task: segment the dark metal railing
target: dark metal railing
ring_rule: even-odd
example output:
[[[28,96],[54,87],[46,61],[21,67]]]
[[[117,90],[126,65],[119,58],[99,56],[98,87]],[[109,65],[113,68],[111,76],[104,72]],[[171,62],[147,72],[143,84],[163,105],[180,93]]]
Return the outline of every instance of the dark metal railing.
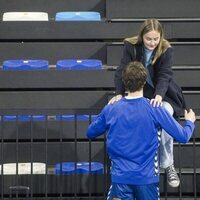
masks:
[[[0,187],[2,200],[9,199],[61,199],[59,200],[68,199],[105,199],[110,185],[110,162],[107,155],[106,148],[106,137],[105,135],[92,141],[86,138],[86,129],[93,119],[94,115],[98,114],[100,110],[89,109],[74,112],[67,110],[60,112],[59,115],[44,114],[44,118],[41,120],[34,118],[36,115],[30,114],[28,120],[22,120],[18,114],[15,119],[8,120],[4,117],[7,115],[1,115],[0,126],[0,146],[1,144],[0,152],[1,176]],[[198,190],[199,184],[199,162],[195,159],[199,153],[199,139],[200,139],[197,128],[190,142],[187,146],[190,150],[192,156],[189,158],[191,162],[190,166],[184,166],[183,163],[186,154],[182,144],[174,143],[177,149],[176,160],[178,159],[177,165],[177,169],[181,182],[180,187],[176,189],[171,189],[167,184],[165,173],[161,173],[161,185],[164,185],[161,189],[161,198],[168,199],[172,196],[183,200],[187,196],[197,199],[200,195]],[[96,162],[101,163],[103,167],[101,171],[95,172],[92,165]],[[191,189],[186,191],[187,183],[185,176],[189,174],[192,181]],[[87,170],[83,172],[80,166],[84,163],[88,164]],[[37,170],[35,163],[42,163],[43,168]],[[71,162],[73,167],[69,170],[66,166]],[[16,164],[9,167],[9,163]],[[69,116],[69,119],[65,118],[64,115]],[[23,168],[26,164],[27,169]],[[186,167],[188,171],[184,171]]]

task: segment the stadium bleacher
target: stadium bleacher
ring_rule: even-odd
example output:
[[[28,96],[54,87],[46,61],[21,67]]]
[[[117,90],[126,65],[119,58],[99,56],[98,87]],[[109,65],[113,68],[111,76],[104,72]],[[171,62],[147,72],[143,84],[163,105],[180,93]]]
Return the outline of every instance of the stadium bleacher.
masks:
[[[6,175],[1,178],[0,196],[3,200],[9,198],[9,187],[15,185],[23,185],[31,188],[29,195],[30,199],[86,199],[90,200],[105,199],[110,184],[109,171],[109,161],[106,156],[105,145],[105,138],[103,137],[91,142],[86,139],[85,130],[92,119],[92,115],[96,115],[114,94],[114,73],[122,55],[123,43],[124,38],[137,34],[138,29],[144,19],[151,17],[157,17],[164,26],[166,38],[170,41],[174,49],[174,62],[173,69],[175,78],[182,88],[188,105],[195,110],[197,117],[195,134],[186,146],[175,142],[174,147],[175,164],[181,180],[181,186],[177,188],[171,188],[167,185],[165,172],[161,172],[161,182],[160,187],[161,199],[182,199],[193,200],[200,198],[200,163],[198,158],[200,151],[200,123],[199,118],[200,110],[200,62],[199,58],[200,46],[200,20],[199,16],[200,0],[179,0],[175,1],[143,0],[89,0],[85,1],[81,0],[58,0],[18,0],[14,1],[8,0],[2,0],[0,10],[0,15],[2,16],[0,36],[0,62],[2,66],[0,70],[0,142],[1,165],[7,163],[29,163],[40,162],[46,164],[45,174],[35,175]],[[103,174],[73,174],[69,175],[55,174],[55,164],[64,162],[99,162],[104,164]],[[71,59],[84,60],[91,59],[101,61],[101,70],[56,70],[56,63],[60,60],[73,60]],[[7,60],[37,60],[39,59],[48,61],[48,70],[3,70],[3,62]],[[101,21],[71,21],[57,22],[55,18],[57,12],[66,11],[81,11],[99,12],[101,16]],[[49,21],[3,21],[4,12],[19,12],[29,11],[34,12],[42,11],[48,13]],[[90,116],[83,120],[79,119],[79,115]],[[21,120],[20,116],[28,116],[28,120]],[[8,116],[14,116],[13,120],[8,120]],[[179,119],[181,124],[184,119]],[[67,116],[73,116],[70,120]],[[24,194],[20,194],[23,199]]]

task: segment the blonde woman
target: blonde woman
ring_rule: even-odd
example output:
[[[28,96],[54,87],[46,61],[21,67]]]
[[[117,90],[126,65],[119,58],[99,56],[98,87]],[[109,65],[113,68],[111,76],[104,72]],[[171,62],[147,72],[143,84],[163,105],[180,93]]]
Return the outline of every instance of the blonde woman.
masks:
[[[147,81],[144,87],[144,96],[150,99],[153,106],[159,106],[161,105],[165,107],[165,109],[169,111],[171,115],[176,116],[182,116],[184,111],[186,108],[185,101],[182,92],[181,88],[175,83],[173,76],[172,66],[173,62],[173,49],[168,41],[164,38],[164,34],[162,26],[157,19],[147,19],[141,26],[140,30],[137,36],[125,39],[124,44],[124,49],[123,54],[120,65],[117,69],[115,75],[116,96],[114,96],[108,103],[111,104],[119,100],[123,97],[125,93],[125,89],[124,84],[122,80],[122,72],[129,62],[134,61],[138,61],[142,62],[147,69],[148,75]],[[179,178],[174,167],[173,150],[173,139],[163,130],[161,134],[160,153],[160,167],[166,169],[167,175],[168,184],[173,187],[178,187],[180,183]]]

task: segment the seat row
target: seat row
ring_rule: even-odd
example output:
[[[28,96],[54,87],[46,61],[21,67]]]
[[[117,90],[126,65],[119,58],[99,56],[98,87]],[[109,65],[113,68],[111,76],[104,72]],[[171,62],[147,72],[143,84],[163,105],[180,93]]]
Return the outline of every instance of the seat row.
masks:
[[[95,120],[97,116],[98,115],[57,115],[53,116],[39,115],[17,115],[19,116],[13,115],[6,115],[2,117],[3,121],[32,121],[30,120],[37,121],[54,120],[64,120],[62,121],[81,120],[83,121],[88,120]]]
[[[101,60],[93,59],[68,59],[64,60],[58,60],[56,64],[56,69],[61,70],[65,69],[68,70],[98,70],[102,69],[102,62]],[[48,70],[49,68],[49,64],[47,60],[24,60],[18,59],[20,60],[7,60],[3,61],[2,69],[5,70]]]
[[[62,164],[58,163],[59,164],[56,164],[54,173],[57,174],[90,174],[88,173],[95,174],[103,174],[104,168],[103,164],[99,162],[76,162],[78,163],[72,162],[63,162]],[[18,163],[18,165],[17,167],[17,163],[9,163],[3,164],[3,170],[1,164],[0,166],[0,174],[3,172],[4,175],[13,175],[20,174],[18,175],[31,174],[45,174],[46,172],[46,165],[45,163],[33,162],[31,167],[31,164],[32,163]],[[32,171],[31,173],[31,168],[32,166]]]
[[[75,12],[71,11],[73,12],[57,12],[55,16],[55,21],[101,21],[101,16],[99,12],[85,11]],[[2,20],[5,21],[49,21],[49,18],[48,13],[44,12],[7,12],[3,14],[3,16]]]

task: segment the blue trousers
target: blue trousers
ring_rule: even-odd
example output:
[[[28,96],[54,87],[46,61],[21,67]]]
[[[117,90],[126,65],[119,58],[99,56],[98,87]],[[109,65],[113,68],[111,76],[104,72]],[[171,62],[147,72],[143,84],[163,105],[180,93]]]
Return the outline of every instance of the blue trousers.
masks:
[[[112,183],[108,195],[107,200],[146,200],[159,200],[159,183],[156,183],[144,185],[131,185],[115,183]]]

